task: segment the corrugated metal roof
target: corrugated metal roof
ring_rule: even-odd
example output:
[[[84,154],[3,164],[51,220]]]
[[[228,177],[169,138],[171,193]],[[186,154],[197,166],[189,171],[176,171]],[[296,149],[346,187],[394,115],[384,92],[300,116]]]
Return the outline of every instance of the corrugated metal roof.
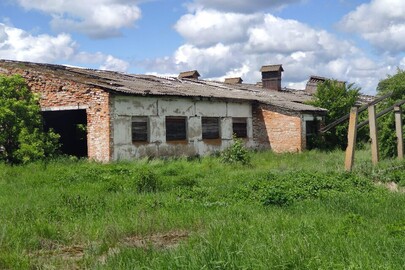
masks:
[[[263,89],[252,84],[226,84],[221,82],[202,80],[183,79],[171,77],[161,77],[149,75],[137,75],[108,71],[85,69],[75,67],[11,61],[0,60],[0,67],[6,68],[12,68],[13,65],[27,70],[27,72],[34,72],[50,74],[58,77],[101,88],[107,91],[131,95],[170,96],[195,97],[200,97],[246,101],[254,101],[275,106],[293,111],[320,113],[326,113],[325,109],[314,107],[303,103],[312,97],[303,91],[273,91],[264,91]]]

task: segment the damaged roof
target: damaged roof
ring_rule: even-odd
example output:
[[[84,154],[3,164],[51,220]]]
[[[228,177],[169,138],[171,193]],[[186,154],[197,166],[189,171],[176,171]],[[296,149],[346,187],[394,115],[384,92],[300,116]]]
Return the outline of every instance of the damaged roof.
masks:
[[[161,77],[149,75],[140,75],[128,74],[110,71],[88,69],[58,65],[23,62],[4,60],[0,60],[0,73],[10,73],[7,69],[16,68],[24,69],[26,73],[48,74],[59,78],[73,81],[91,86],[97,87],[110,92],[120,94],[135,95],[197,97],[215,98],[222,99],[246,101],[255,101],[288,110],[294,111],[325,114],[327,110],[303,103],[312,97],[303,91],[266,91],[256,85],[250,84],[226,84],[222,82],[203,80],[182,79],[173,77]]]
[[[324,82],[327,80],[334,80],[330,78],[323,77],[321,76],[311,75],[308,81],[309,82],[313,82],[317,83]],[[341,83],[346,83],[346,81],[335,80],[336,81],[336,82]]]

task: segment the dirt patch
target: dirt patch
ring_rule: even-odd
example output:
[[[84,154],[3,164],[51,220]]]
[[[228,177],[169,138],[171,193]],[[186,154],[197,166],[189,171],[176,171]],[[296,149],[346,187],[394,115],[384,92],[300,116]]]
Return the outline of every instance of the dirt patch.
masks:
[[[40,244],[41,245],[41,249],[35,252],[30,255],[34,264],[39,266],[39,268],[47,268],[46,265],[59,265],[62,263],[63,267],[58,269],[80,269],[79,265],[81,260],[84,258],[86,247],[81,245],[64,246],[59,243],[44,239]],[[180,243],[189,237],[189,232],[180,230],[176,230],[163,233],[159,233],[143,236],[136,235],[127,237],[118,242],[117,246],[109,248],[109,249],[106,253],[99,256],[98,261],[102,265],[106,263],[109,258],[119,254],[122,248],[138,248],[147,249],[151,248],[164,249],[176,248]]]
[[[180,243],[189,237],[189,232],[185,231],[171,231],[166,233],[159,233],[143,236],[139,236],[137,235],[124,238],[118,245],[118,247],[110,248],[107,253],[103,254],[98,258],[98,262],[102,265],[106,264],[108,258],[112,257],[120,253],[122,247],[131,248],[138,248],[147,249],[151,248],[164,249],[176,248]]]
[[[58,265],[62,264],[64,266],[58,269],[80,269],[78,262],[83,259],[85,250],[84,246],[78,245],[66,246],[53,242],[45,240],[41,242],[42,249],[35,252],[30,255],[32,259],[33,264],[41,267],[42,268],[47,268],[47,265]]]
[[[145,248],[150,248],[150,247],[162,249],[174,248],[178,246],[181,241],[183,241],[189,237],[189,233],[185,231],[173,231],[165,233],[158,233],[150,235],[144,236],[134,236],[128,237],[124,239],[123,244],[128,247]]]
[[[379,186],[383,186],[392,192],[398,192],[405,193],[405,189],[404,187],[400,187],[397,183],[393,182],[381,183],[383,182],[378,182],[377,185]]]

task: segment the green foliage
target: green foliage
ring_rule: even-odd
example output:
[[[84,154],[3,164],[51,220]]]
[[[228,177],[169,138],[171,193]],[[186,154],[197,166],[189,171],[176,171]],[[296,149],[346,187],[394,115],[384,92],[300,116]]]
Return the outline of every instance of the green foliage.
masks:
[[[62,157],[48,162],[32,162],[24,166],[11,166],[0,162],[0,269],[241,269],[402,269],[405,264],[405,222],[404,213],[405,195],[400,192],[394,193],[372,183],[382,181],[386,174],[392,175],[386,181],[403,179],[403,161],[384,160],[378,167],[378,172],[358,162],[352,174],[343,173],[344,152],[336,150],[332,152],[309,151],[299,154],[277,154],[270,152],[251,153],[251,166],[229,166],[216,157],[204,157],[199,160],[174,159],[170,160],[142,160],[104,164]],[[360,150],[355,155],[371,164],[369,151]],[[136,182],[145,181],[146,190],[155,190],[159,192],[138,191]]]
[[[47,157],[51,157],[56,153],[59,146],[59,135],[55,134],[52,130],[47,133],[43,132],[38,98],[30,92],[23,78],[19,76],[15,76],[7,77],[0,75],[0,160],[12,163],[23,163]]]
[[[250,163],[251,158],[247,149],[244,145],[243,141],[235,136],[233,136],[233,144],[222,152],[221,154],[221,158],[222,162],[232,164],[239,163],[245,165],[249,165]]]
[[[138,192],[154,192],[159,191],[160,187],[161,188],[162,184],[160,180],[156,174],[151,170],[147,168],[141,168],[141,169],[138,174],[136,180],[136,187]]]
[[[378,96],[382,96],[386,94],[393,93],[393,94],[390,98],[386,99],[378,104],[378,110],[382,110],[389,107],[393,105],[398,101],[405,99],[405,70],[398,69],[396,74],[392,76],[389,76],[385,79],[379,82],[377,89]],[[390,113],[378,119],[379,139],[379,143],[381,156],[386,158],[395,156],[397,151],[397,140],[395,132],[395,117],[393,113]],[[403,120],[405,123],[405,114],[402,114]]]
[[[355,175],[346,173],[326,172],[320,172],[290,171],[285,173],[275,173],[271,172],[261,179],[254,180],[248,184],[248,197],[254,200],[258,200],[264,205],[271,205],[284,206],[301,200],[317,198],[338,192],[367,192],[373,189],[372,183],[365,178]]]
[[[350,112],[350,108],[354,106],[359,96],[360,88],[356,87],[352,84],[347,85],[335,80],[327,80],[324,82],[319,84],[313,100],[307,103],[317,107],[328,109],[328,113],[325,120],[325,125],[329,124]],[[323,138],[319,138],[316,142],[319,148],[330,149],[336,148],[345,149],[347,146],[347,138],[348,122],[337,126],[324,134]]]

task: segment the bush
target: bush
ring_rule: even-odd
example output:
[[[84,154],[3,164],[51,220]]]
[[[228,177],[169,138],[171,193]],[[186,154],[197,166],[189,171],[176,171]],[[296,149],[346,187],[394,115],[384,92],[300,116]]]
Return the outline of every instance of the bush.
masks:
[[[386,94],[392,93],[391,97],[386,99],[378,104],[378,112],[393,105],[397,102],[405,99],[405,71],[398,69],[397,73],[393,76],[389,76],[385,79],[380,81],[377,87],[378,96],[382,96]],[[395,132],[395,120],[394,113],[390,113],[378,119],[378,125],[379,133],[378,131],[380,151],[382,157],[387,158],[396,156],[397,152],[397,140]],[[403,120],[405,123],[405,114],[402,114]]]
[[[236,163],[240,163],[244,165],[249,165],[251,160],[251,158],[247,149],[244,145],[242,140],[233,136],[233,144],[222,152],[221,155],[221,160],[222,162],[231,164]]]
[[[48,157],[53,157],[59,147],[59,135],[54,133],[52,130],[44,133],[40,111],[39,99],[30,91],[23,78],[19,76],[15,76],[7,77],[0,75],[0,161],[3,160],[9,163],[24,163]]]

